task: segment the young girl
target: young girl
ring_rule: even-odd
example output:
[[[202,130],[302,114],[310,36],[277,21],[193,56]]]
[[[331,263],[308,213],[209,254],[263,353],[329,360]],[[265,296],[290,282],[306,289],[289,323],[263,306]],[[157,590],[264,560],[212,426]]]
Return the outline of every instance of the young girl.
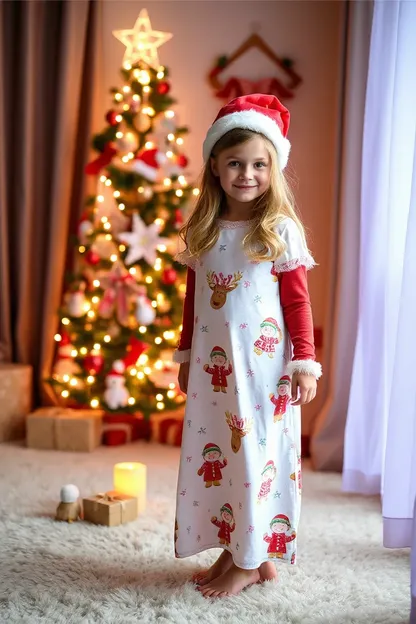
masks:
[[[321,376],[321,366],[315,360],[312,316],[305,272],[314,265],[283,171],[288,159],[290,144],[286,137],[290,114],[275,96],[254,94],[235,99],[223,108],[208,132],[203,147],[205,165],[199,199],[193,212],[180,234],[187,247],[178,258],[188,266],[182,335],[173,359],[180,364],[179,385],[188,396],[178,485],[175,548],[176,557],[186,557],[211,548],[222,548],[223,552],[212,568],[193,577],[205,597],[220,597],[237,593],[250,584],[276,578],[275,559],[295,564],[296,538],[300,507],[300,405],[310,402],[316,395],[316,380]],[[274,417],[280,388],[291,383],[290,400],[280,402],[279,418]],[[265,471],[270,474],[265,488]]]

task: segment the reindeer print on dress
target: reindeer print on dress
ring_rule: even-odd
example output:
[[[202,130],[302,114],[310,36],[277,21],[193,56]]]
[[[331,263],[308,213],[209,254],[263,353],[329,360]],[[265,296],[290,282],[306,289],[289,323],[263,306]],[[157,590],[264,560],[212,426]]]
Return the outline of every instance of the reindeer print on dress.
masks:
[[[232,433],[231,438],[231,447],[234,453],[236,453],[240,450],[243,437],[250,433],[253,423],[253,419],[248,419],[240,418],[228,411],[225,413],[226,417],[226,421]]]
[[[225,350],[218,346],[215,346],[212,350],[210,356],[211,362],[213,366],[209,366],[208,364],[204,365],[204,371],[213,376],[211,383],[213,387],[213,391],[225,393],[227,392],[227,378],[232,372],[232,365],[229,361],[226,369],[227,356]]]
[[[207,281],[210,288],[213,292],[210,301],[211,307],[215,310],[219,310],[225,305],[228,293],[236,289],[243,276],[243,272],[236,272],[233,274],[229,274],[226,278],[222,272],[218,274],[214,271],[207,271]]]
[[[276,320],[272,317],[268,317],[260,324],[261,331],[261,335],[254,344],[254,352],[258,355],[262,355],[262,353],[267,353],[270,359],[274,357],[275,350],[275,346],[281,342],[282,338],[282,332]]]

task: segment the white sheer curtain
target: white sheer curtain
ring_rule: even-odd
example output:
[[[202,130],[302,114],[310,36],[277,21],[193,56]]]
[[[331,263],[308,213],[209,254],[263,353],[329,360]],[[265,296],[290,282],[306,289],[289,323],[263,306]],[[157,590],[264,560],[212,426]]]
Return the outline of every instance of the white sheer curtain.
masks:
[[[358,327],[345,438],[343,490],[371,494],[381,492],[383,496],[384,543],[388,547],[411,546],[413,508],[416,490],[416,176],[415,132],[416,124],[416,2],[376,0],[373,17],[363,139],[359,300]]]

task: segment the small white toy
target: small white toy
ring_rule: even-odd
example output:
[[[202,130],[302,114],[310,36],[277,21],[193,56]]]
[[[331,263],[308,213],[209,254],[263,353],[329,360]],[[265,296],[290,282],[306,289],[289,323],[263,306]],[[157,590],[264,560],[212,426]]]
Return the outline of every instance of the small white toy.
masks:
[[[104,393],[104,399],[110,409],[115,410],[121,407],[127,406],[130,396],[125,384],[125,379],[124,375],[125,369],[125,363],[121,360],[117,360],[113,362],[112,369],[106,376],[106,389]]]
[[[80,495],[78,487],[72,484],[69,484],[62,487],[60,493],[60,499],[61,501],[56,510],[55,520],[60,521],[64,521],[71,523],[78,520],[81,514],[81,505],[79,499]]]

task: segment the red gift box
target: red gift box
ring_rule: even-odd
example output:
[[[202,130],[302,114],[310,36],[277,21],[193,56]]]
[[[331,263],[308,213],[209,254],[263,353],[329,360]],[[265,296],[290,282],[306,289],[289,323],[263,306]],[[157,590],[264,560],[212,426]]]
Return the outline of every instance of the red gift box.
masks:
[[[152,432],[151,437],[152,441],[162,444],[166,444],[174,446],[181,446],[183,429],[184,415],[184,410],[182,409],[176,410],[178,411],[153,414],[150,419]]]
[[[145,419],[141,414],[106,414],[103,416],[102,437],[102,444],[110,446],[114,446],[123,445],[139,439],[149,440],[151,433],[151,426],[149,421]]]

